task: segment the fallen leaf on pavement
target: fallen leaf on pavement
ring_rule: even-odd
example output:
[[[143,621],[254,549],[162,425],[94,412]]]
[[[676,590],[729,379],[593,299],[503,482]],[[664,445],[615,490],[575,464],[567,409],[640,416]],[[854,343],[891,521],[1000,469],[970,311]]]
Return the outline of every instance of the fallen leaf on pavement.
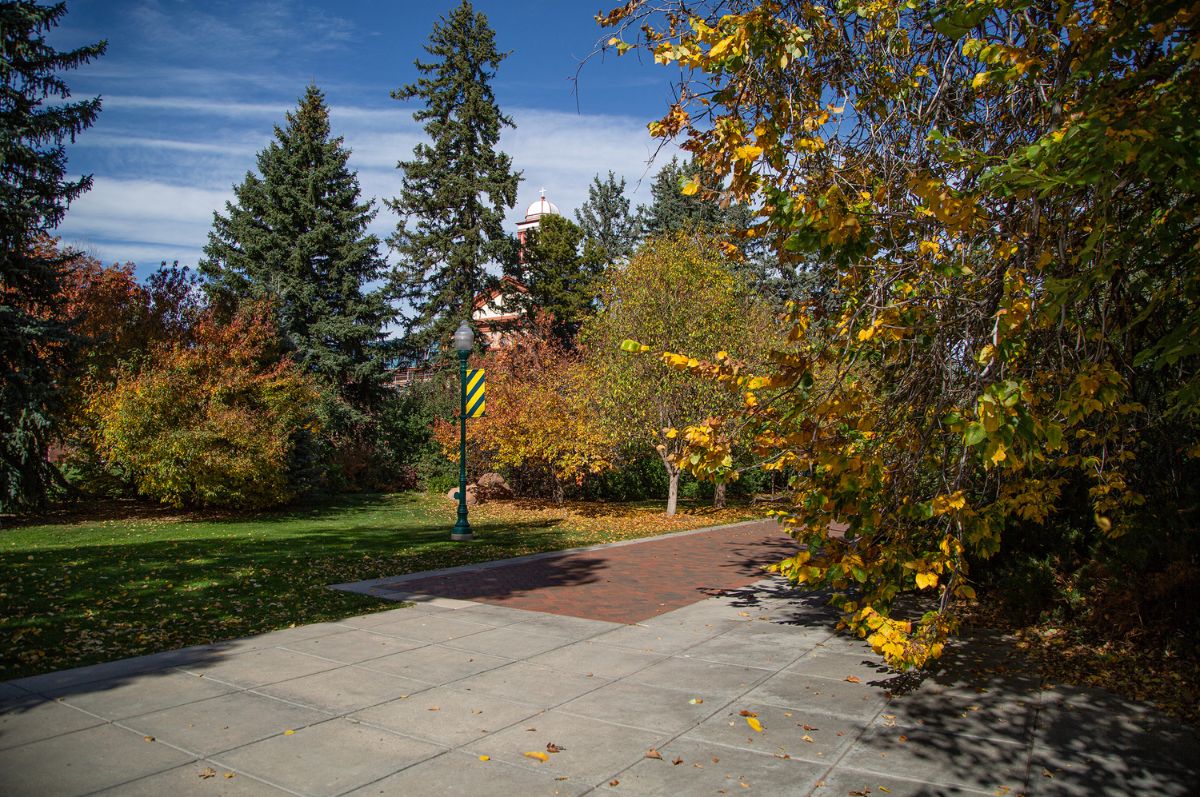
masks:
[[[200,770],[199,777],[202,779],[206,779],[214,777],[217,773],[211,767],[207,767],[201,771]]]
[[[810,736],[806,734],[802,736],[802,741],[809,743],[814,743],[814,741],[811,736]]]
[[[608,785],[611,787],[615,787],[619,785],[620,781],[618,779],[614,779],[610,781]]]
[[[655,748],[651,748],[645,752],[645,758],[660,760],[662,760],[662,755]]]
[[[740,716],[745,717],[758,717],[757,713],[747,710],[741,710],[739,713]]]
[[[852,683],[861,683],[861,679],[859,677],[852,675],[845,677],[845,681]]]
[[[490,760],[490,756],[486,755],[480,755],[478,760],[486,762]]]
[[[294,735],[295,731],[291,729],[288,729],[284,731],[284,735],[287,736]]]
[[[153,742],[155,741],[155,737],[150,735],[147,735],[143,737],[143,738],[145,742]]]
[[[693,698],[688,702],[693,705],[698,705],[704,703],[703,699],[697,698]]]
[[[807,724],[803,724],[805,725],[802,725],[803,730],[808,731],[815,731],[819,730],[818,728],[811,726]]]
[[[528,751],[523,754],[526,757],[544,762],[548,761],[549,757],[546,753],[539,751]]]
[[[763,732],[763,726],[757,718],[752,716],[746,717],[746,721],[749,727],[756,732]]]
[[[566,749],[552,742],[551,742],[546,745],[546,750],[550,753],[557,753]]]
[[[673,765],[677,766],[683,763],[684,763],[684,761],[681,756],[676,758],[671,761]]]

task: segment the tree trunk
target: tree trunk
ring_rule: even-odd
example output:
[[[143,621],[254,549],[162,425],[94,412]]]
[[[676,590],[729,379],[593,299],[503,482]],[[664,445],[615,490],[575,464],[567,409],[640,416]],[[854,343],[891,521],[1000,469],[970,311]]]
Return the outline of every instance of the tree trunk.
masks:
[[[713,507],[718,509],[726,507],[726,484],[723,482],[719,482],[714,485]]]
[[[556,504],[560,506],[565,503],[565,492],[561,480],[555,477],[554,482],[554,486],[553,493]]]
[[[675,516],[677,508],[678,489],[680,473],[679,469],[668,467],[669,483],[668,495],[666,513],[667,516]]]

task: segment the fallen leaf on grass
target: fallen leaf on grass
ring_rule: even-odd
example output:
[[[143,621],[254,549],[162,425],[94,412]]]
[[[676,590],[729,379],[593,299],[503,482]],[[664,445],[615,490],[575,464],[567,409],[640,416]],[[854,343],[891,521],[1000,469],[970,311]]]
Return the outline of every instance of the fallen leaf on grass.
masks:
[[[645,758],[651,759],[662,760],[662,755],[655,748],[649,748],[644,755]]]
[[[197,775],[202,779],[206,779],[210,778],[215,777],[216,773],[211,767],[207,767],[200,771]]]
[[[845,681],[852,683],[861,683],[861,679],[859,677],[852,675],[845,677]]]
[[[523,755],[528,758],[534,759],[543,762],[548,761],[549,757],[546,753],[539,751],[526,751]]]
[[[763,732],[763,727],[760,721],[755,717],[749,716],[745,718],[749,727],[756,732]]]

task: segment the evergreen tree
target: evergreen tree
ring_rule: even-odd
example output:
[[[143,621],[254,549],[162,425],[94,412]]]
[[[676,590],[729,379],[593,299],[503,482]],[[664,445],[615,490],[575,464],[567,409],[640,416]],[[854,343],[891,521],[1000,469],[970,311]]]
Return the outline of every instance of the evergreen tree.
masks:
[[[699,193],[688,195],[682,193],[681,188],[696,172],[696,167],[689,163],[682,163],[674,156],[655,176],[651,189],[652,202],[650,206],[639,206],[639,214],[642,219],[645,236],[651,238],[684,230],[702,227],[715,231],[731,226],[734,211],[721,208],[718,202]]]
[[[64,143],[92,125],[100,109],[100,99],[44,105],[46,97],[69,98],[69,87],[56,73],[79,67],[104,53],[105,41],[61,53],[46,43],[45,35],[67,13],[63,4],[46,7],[29,2],[0,2],[0,513],[39,505],[56,473],[46,457],[59,401],[58,372],[71,339],[62,310],[61,283],[67,265],[76,253],[59,251],[48,243],[47,234],[60,223],[69,204],[92,186],[90,177],[67,181]]]
[[[583,230],[565,217],[547,214],[541,218],[539,227],[528,232],[523,258],[516,273],[529,292],[520,298],[526,312],[531,315],[540,311],[550,315],[550,328],[555,337],[566,346],[571,346],[582,321],[593,312],[598,287],[596,283],[603,272],[606,260],[600,247],[585,244]]]
[[[356,173],[347,168],[350,151],[343,147],[341,137],[331,139],[328,112],[321,90],[310,84],[295,111],[287,114],[285,127],[275,127],[275,140],[257,156],[259,175],[249,173],[235,190],[235,202],[227,203],[225,214],[216,213],[200,270],[208,279],[208,290],[218,302],[228,304],[270,297],[275,303],[281,335],[294,360],[360,411],[372,408],[379,396],[388,372],[382,327],[393,315],[384,289],[366,290],[364,285],[383,276],[385,263],[378,253],[379,240],[365,231],[375,214],[369,201],[362,202]]]
[[[465,1],[437,23],[424,50],[435,60],[415,62],[422,78],[391,93],[397,101],[422,100],[425,106],[414,113],[414,119],[422,123],[430,141],[416,145],[413,159],[397,164],[403,173],[400,195],[387,204],[402,218],[388,242],[401,259],[393,276],[397,295],[409,305],[404,317],[407,346],[414,355],[424,355],[452,332],[461,319],[468,317],[475,297],[492,283],[484,266],[490,262],[504,262],[514,249],[512,239],[503,230],[505,210],[514,206],[520,174],[512,172],[510,156],[496,150],[502,128],[514,126],[510,118],[501,114],[490,85],[505,54],[496,49],[493,32],[484,16]]]
[[[631,214],[629,199],[625,196],[626,181],[622,177],[618,183],[611,169],[603,182],[598,174],[594,176],[587,200],[574,214],[586,241],[599,250],[598,255],[607,262],[622,260],[631,255],[640,233],[638,219]]]

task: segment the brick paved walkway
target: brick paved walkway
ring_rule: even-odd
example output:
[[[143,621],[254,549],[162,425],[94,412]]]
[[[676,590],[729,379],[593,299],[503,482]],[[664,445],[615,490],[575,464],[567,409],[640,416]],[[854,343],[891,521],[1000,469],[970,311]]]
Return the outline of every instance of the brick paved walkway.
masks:
[[[780,531],[774,519],[583,550],[496,563],[486,568],[468,567],[418,579],[386,580],[376,585],[374,594],[401,593],[470,600],[528,610],[620,623],[636,623],[761,579],[764,567],[796,551],[796,542]]]

